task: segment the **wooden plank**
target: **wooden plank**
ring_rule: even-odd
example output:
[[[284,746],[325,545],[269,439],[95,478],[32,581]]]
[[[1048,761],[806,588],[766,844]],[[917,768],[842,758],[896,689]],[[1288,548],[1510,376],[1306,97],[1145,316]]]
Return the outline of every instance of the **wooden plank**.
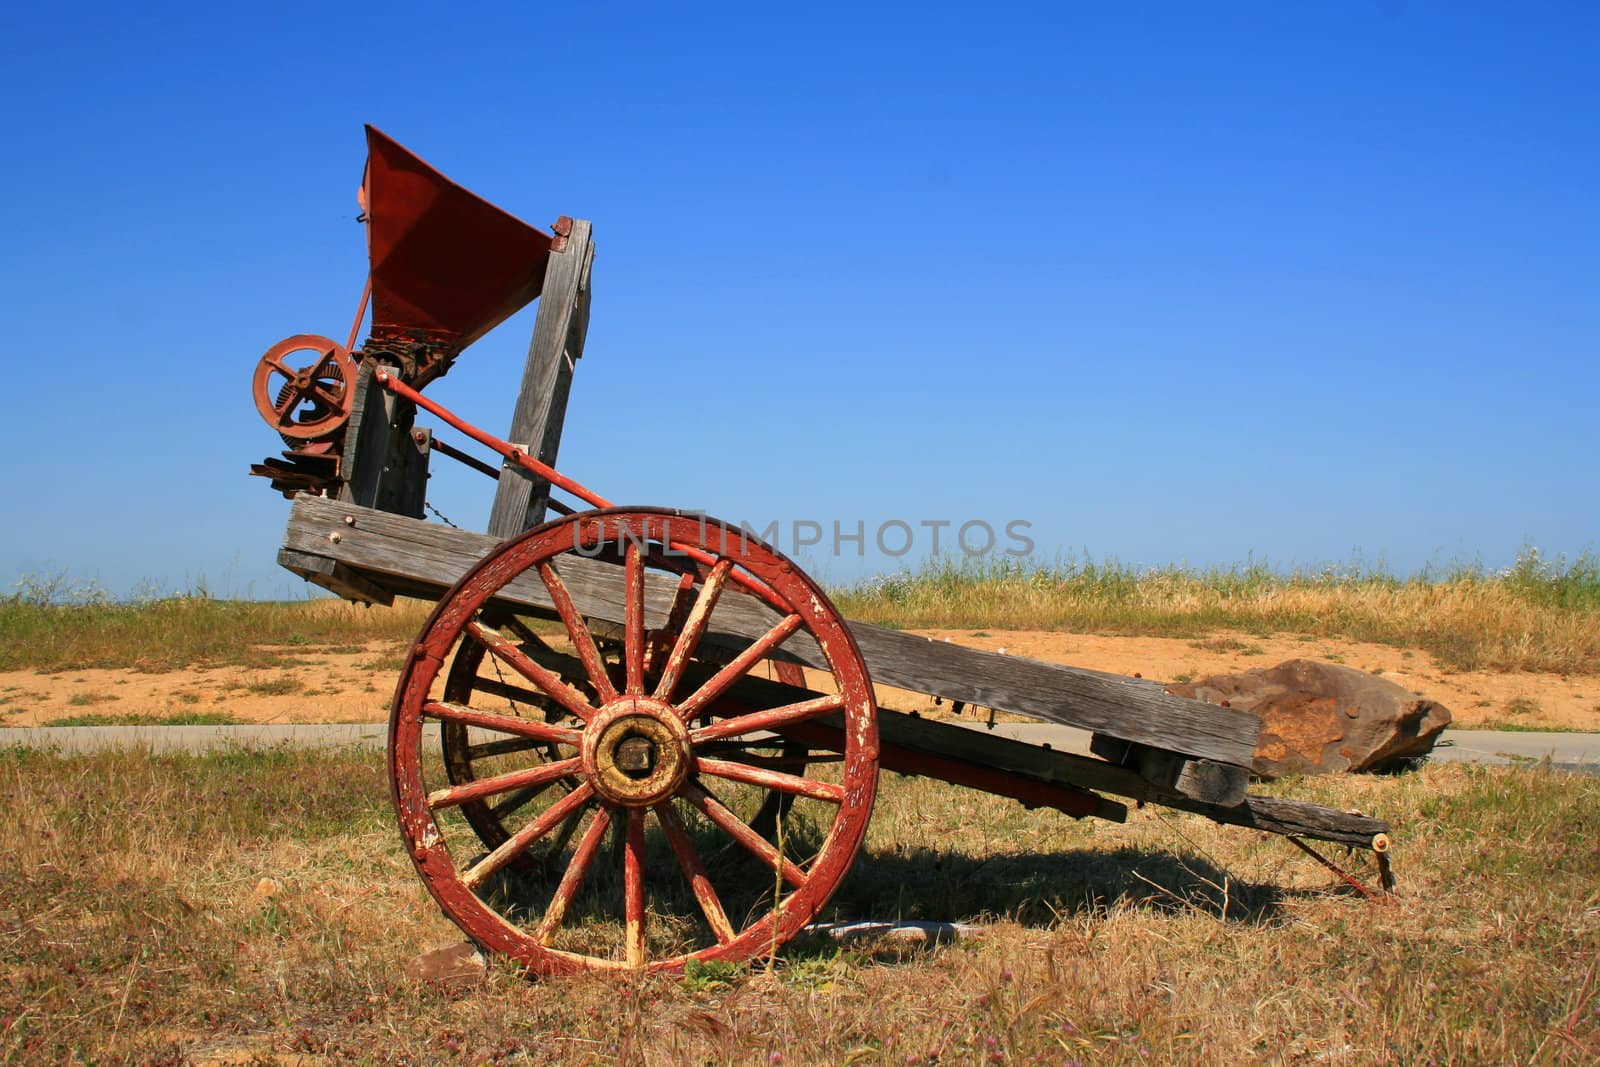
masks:
[[[1390,832],[1389,823],[1363,815],[1327,808],[1306,802],[1252,795],[1245,798],[1245,803],[1235,808],[1221,808],[1182,798],[1160,801],[1165,805],[1203,815],[1217,822],[1245,827],[1282,835],[1304,837],[1373,850],[1377,838]]]
[[[1282,835],[1298,836],[1371,849],[1378,835],[1390,832],[1389,823],[1363,815],[1286,799],[1247,795],[1224,803],[1180,792],[1181,781],[1166,789],[1132,769],[1089,757],[983,732],[964,726],[880,708],[879,735],[883,749],[898,748],[1005,771],[1025,779],[1098,791],[1199,814],[1215,821]],[[805,700],[819,694],[763,679],[746,678],[732,692],[764,706]],[[835,714],[814,721],[842,730],[842,717]],[[1113,811],[1096,815],[1122,822]]]
[[[390,605],[393,601],[393,594],[365,578],[341,562],[284,549],[277,554],[279,564],[315,584],[347,600],[368,604]]]
[[[575,362],[582,357],[588,323],[593,251],[591,222],[573,219],[564,250],[550,253],[533,333],[507,439],[549,466],[556,464]],[[549,485],[508,460],[502,466],[487,531],[496,538],[508,538],[542,521],[548,503]]]
[[[1156,748],[1239,767],[1249,767],[1261,721],[1254,715],[1169,695],[1152,682],[979,651],[855,622],[849,624],[875,682],[1081,728]],[[356,524],[342,523],[351,506],[303,494],[295,500],[284,542],[284,548],[340,561],[385,588],[435,597],[496,546],[495,538],[365,509],[356,509]],[[609,564],[569,556],[561,565],[563,575],[582,614],[614,622],[620,619],[620,584]],[[731,591],[720,599],[707,640],[736,645],[767,631],[776,616],[763,604]],[[524,575],[504,590],[508,600],[546,610],[551,606],[538,576]],[[673,584],[664,576],[647,584],[646,620],[657,626],[670,606]],[[810,639],[795,638],[782,647],[786,657],[819,668],[825,661]],[[335,530],[343,534],[337,543],[328,538]]]
[[[375,364],[364,361],[360,366],[355,386],[351,415],[345,427],[341,474],[344,483],[340,490],[340,499],[369,506],[376,500],[378,478],[381,473],[388,446],[388,416],[382,390],[374,381]]]
[[[878,719],[881,765],[886,770],[897,771],[897,752],[910,752],[1004,773],[1022,781],[1110,793],[1138,801],[1176,808],[1221,822],[1270,833],[1302,837],[1371,849],[1378,835],[1390,832],[1388,823],[1370,817],[1298,801],[1247,795],[1224,804],[1159,786],[1137,771],[1112,763],[908,713],[880,707]],[[731,701],[762,707],[793,703],[821,695],[816,692],[749,675],[729,691]],[[843,718],[836,713],[804,725],[817,727],[801,743],[843,751]],[[547,667],[569,676],[581,676],[584,669],[575,656],[551,651],[539,657]],[[1102,799],[1092,815],[1117,822],[1126,821],[1125,807]],[[694,665],[686,685],[691,688],[713,672],[714,664]],[[494,684],[481,682],[479,687],[492,691]]]

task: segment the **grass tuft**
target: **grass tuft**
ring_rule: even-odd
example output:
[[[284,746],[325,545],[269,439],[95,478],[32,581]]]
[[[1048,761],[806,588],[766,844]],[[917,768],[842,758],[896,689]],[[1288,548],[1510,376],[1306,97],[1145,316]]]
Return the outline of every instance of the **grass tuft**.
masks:
[[[42,723],[48,727],[126,726],[238,725],[242,721],[227,712],[205,711],[190,711],[156,715],[135,713],[109,714],[88,713],[58,718]]]

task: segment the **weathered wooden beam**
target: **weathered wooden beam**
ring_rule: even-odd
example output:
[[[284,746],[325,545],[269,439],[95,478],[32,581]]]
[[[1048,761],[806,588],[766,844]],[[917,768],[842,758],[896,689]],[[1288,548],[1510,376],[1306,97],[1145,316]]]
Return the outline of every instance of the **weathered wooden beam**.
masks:
[[[339,500],[419,519],[424,514],[429,448],[426,430],[419,439],[413,431],[415,408],[407,401],[377,386],[373,379],[375,364],[367,361],[361,365],[354,392],[351,418],[346,426],[341,475],[343,479]]]
[[[280,565],[299,574],[307,580],[347,600],[368,604],[391,605],[394,597],[392,592],[369,581],[342,563],[322,557],[283,549],[278,552],[278,561]]]
[[[1170,787],[1160,786],[1138,771],[1097,759],[976,730],[969,727],[880,707],[878,721],[881,768],[888,771],[929,776],[956,784],[970,784],[972,770],[986,775],[983,791],[1012,797],[1024,803],[1051,804],[1034,785],[1082,791],[1093,790],[1199,814],[1215,821],[1281,835],[1295,836],[1370,849],[1391,829],[1381,820],[1298,801],[1247,795],[1226,804],[1181,792],[1181,781]],[[736,706],[771,707],[812,699],[820,693],[749,675],[734,685],[725,699]],[[835,713],[780,733],[812,748],[844,750],[843,717]],[[543,648],[533,654],[540,663],[566,676],[581,676],[584,669],[575,656]],[[1083,814],[1118,822],[1126,821],[1126,807],[1088,792],[1094,807]],[[691,689],[713,673],[716,664],[709,662],[691,667],[682,688]],[[479,688],[517,699],[527,696],[521,689],[505,690],[488,680],[480,680]],[[905,757],[910,753],[955,765],[954,772]]]
[[[980,651],[852,621],[849,625],[875,682],[1081,728],[1154,748],[1239,767],[1249,767],[1261,722],[1253,715],[1169,695],[1152,682]],[[294,502],[283,548],[339,561],[380,586],[415,595],[437,596],[499,543],[494,538],[305,495]],[[611,564],[569,556],[560,569],[583,615],[614,622],[620,619],[621,584]],[[769,629],[775,616],[766,605],[731,591],[720,599],[706,639],[724,643],[746,642]],[[524,575],[502,591],[506,600],[546,610],[551,606],[542,582],[534,575]],[[670,606],[674,583],[663,576],[646,584],[646,616],[657,626]],[[810,639],[798,637],[782,646],[786,657],[816,668],[826,663]]]
[[[1199,814],[1215,821],[1281,835],[1295,836],[1372,849],[1380,835],[1389,834],[1389,823],[1363,815],[1287,799],[1247,795],[1223,802],[1207,799],[1205,792],[1185,793],[1181,777],[1165,788],[1136,770],[1098,759],[983,732],[961,725],[880,708],[878,720],[880,747],[915,752],[1006,772],[1023,780],[1102,792]],[[765,679],[746,678],[730,694],[766,707],[808,699],[819,694]],[[818,725],[833,728],[842,739],[842,717],[836,714],[815,720]],[[1092,814],[1115,821],[1122,821],[1114,806]],[[575,659],[566,669],[578,669]],[[888,758],[882,764],[892,770]]]
[[[593,249],[590,221],[573,219],[563,250],[551,251],[508,440],[552,468],[556,463],[575,363],[582,357],[588,323]],[[491,535],[506,539],[543,520],[550,486],[510,460],[503,463],[487,529]]]
[[[1247,792],[1249,781],[1249,769],[1196,759],[1098,734],[1091,739],[1090,751],[1109,762],[1133,771],[1158,787],[1196,799],[1226,807],[1234,806],[1242,802]]]

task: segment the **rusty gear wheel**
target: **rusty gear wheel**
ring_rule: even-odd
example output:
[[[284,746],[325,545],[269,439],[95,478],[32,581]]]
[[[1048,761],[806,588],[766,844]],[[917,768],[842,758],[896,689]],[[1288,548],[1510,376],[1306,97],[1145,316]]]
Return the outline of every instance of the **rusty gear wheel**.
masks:
[[[357,366],[344,346],[324,336],[304,334],[290,337],[271,347],[258,362],[253,379],[253,396],[259,414],[292,445],[327,437],[339,429],[350,417]],[[316,354],[303,366],[288,357],[301,351]]]

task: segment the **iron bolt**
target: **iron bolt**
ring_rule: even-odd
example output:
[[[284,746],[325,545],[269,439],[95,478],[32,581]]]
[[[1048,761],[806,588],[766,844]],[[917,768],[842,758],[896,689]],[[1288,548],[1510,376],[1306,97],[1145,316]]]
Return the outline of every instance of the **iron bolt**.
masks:
[[[356,522],[356,519],[354,515],[345,515],[343,520],[346,525],[350,526],[354,526]]]
[[[338,543],[342,540],[342,536],[339,532],[336,531],[329,533],[328,538],[332,543]]]

